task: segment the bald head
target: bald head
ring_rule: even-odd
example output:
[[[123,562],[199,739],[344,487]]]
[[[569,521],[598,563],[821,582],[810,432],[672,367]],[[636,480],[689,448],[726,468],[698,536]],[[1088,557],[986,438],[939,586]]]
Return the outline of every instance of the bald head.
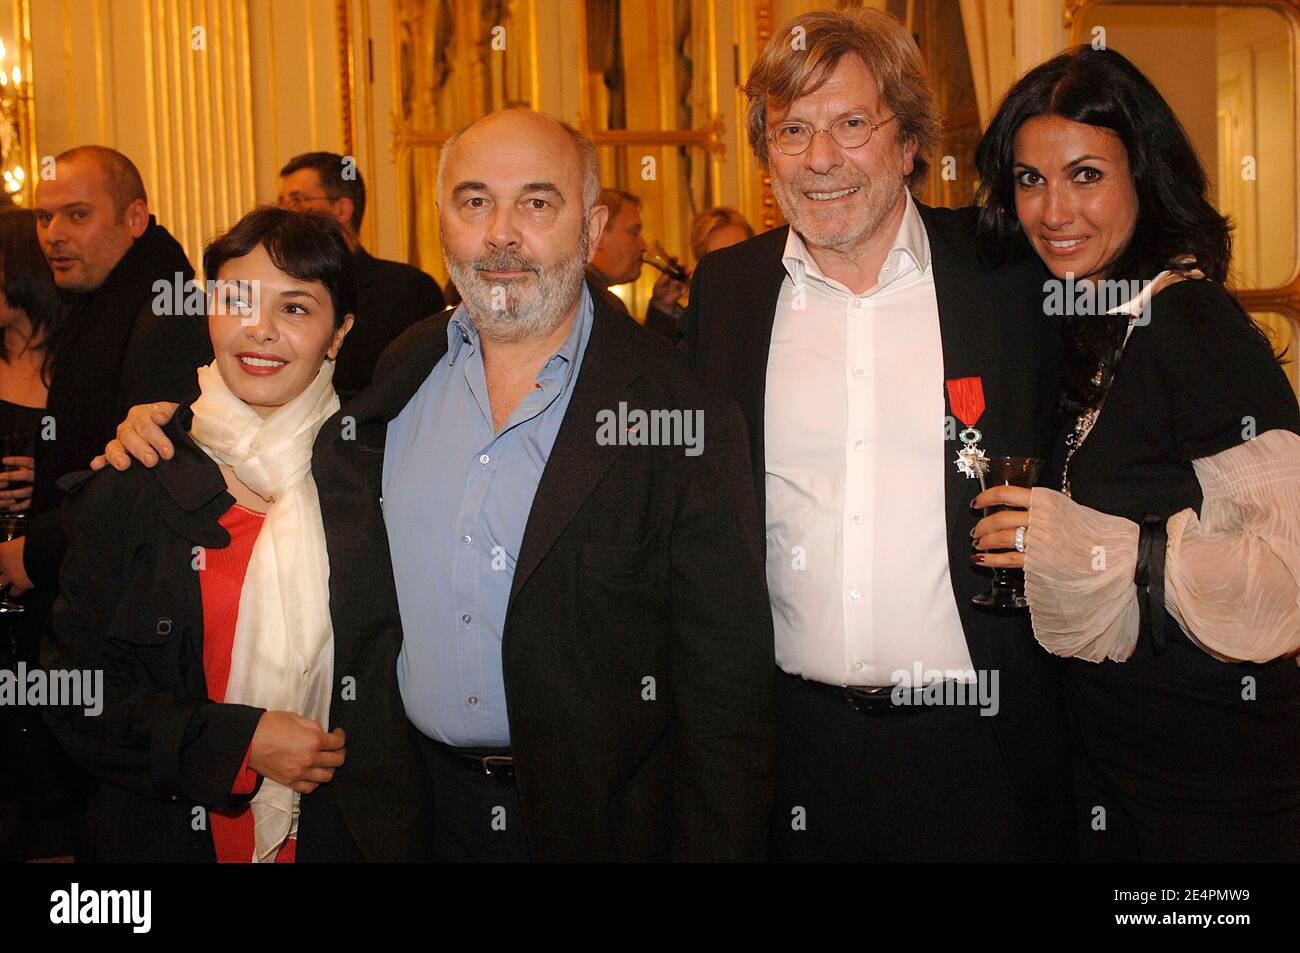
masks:
[[[596,203],[599,192],[599,167],[594,147],[576,129],[528,109],[511,109],[487,115],[452,137],[441,151],[438,180],[439,223],[446,265],[484,341],[543,340],[560,330],[575,313],[591,248],[597,243],[608,211]]]
[[[54,177],[38,179],[35,198],[37,233],[59,287],[72,292],[90,292],[98,288],[148,226],[149,214],[145,190],[138,171],[128,158],[115,150],[94,145],[78,147],[56,156]]]
[[[98,170],[102,178],[101,185],[110,196],[119,219],[124,216],[132,202],[139,201],[147,204],[147,196],[141,175],[133,162],[123,154],[111,148],[98,145],[85,145],[68,150],[55,157],[57,174],[59,164],[86,163]]]
[[[578,170],[578,187],[584,213],[597,203],[600,192],[600,175],[599,160],[594,145],[583,135],[571,126],[548,115],[524,108],[511,108],[490,113],[452,135],[441,149],[436,185],[439,204],[444,200],[444,189],[447,185],[447,166],[458,148],[477,151],[494,146],[510,147],[515,151],[539,150],[538,154],[548,156],[553,167]]]

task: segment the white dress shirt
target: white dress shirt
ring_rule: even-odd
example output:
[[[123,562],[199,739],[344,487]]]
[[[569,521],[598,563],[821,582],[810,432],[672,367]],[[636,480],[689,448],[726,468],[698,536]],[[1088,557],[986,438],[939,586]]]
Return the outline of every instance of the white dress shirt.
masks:
[[[970,671],[972,666],[949,575],[945,513],[944,379],[940,326],[927,234],[911,197],[876,287],[860,296],[822,273],[792,228],[782,258],[787,272],[776,308],[766,379],[765,415],[767,570],[774,619],[777,662],[785,672],[832,685],[881,686],[914,681],[918,668],[924,683]]]

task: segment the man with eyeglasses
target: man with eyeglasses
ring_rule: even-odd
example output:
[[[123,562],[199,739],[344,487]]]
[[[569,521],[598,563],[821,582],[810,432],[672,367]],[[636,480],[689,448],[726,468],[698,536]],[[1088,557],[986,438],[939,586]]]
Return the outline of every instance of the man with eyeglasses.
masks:
[[[297,211],[318,210],[337,218],[355,254],[357,302],[355,323],[336,362],[333,384],[344,400],[369,385],[379,355],[396,337],[417,321],[446,309],[443,293],[432,277],[408,264],[375,258],[361,245],[359,234],[366,203],[366,186],[353,158],[327,152],[312,152],[293,157],[280,171],[279,206]]]
[[[748,136],[789,225],[704,257],[695,272],[682,342],[702,375],[738,401],[747,420],[775,632],[778,771],[770,856],[778,860],[1032,860],[1070,857],[1067,741],[1056,661],[1034,642],[1026,614],[981,615],[970,598],[990,584],[970,563],[971,502],[981,485],[954,467],[959,431],[976,427],[990,453],[1037,455],[1050,427],[1060,327],[1042,315],[1039,272],[1027,263],[984,271],[973,253],[976,210],[931,209],[913,200],[908,187],[924,183],[927,152],[940,143],[939,123],[919,51],[903,25],[883,11],[806,13],[775,34],[748,77]]]

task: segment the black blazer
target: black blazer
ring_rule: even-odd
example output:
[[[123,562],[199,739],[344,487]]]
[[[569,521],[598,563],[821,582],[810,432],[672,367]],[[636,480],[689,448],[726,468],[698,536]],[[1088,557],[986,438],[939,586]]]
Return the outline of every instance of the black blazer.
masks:
[[[664,312],[651,303],[647,305],[645,320],[641,326],[650,334],[674,346],[678,344],[681,338],[678,320],[672,314]],[[604,285],[603,276],[589,264],[585,273],[585,281],[593,300],[601,299],[615,312],[630,316],[630,312],[622,300]]]
[[[189,408],[185,404],[165,429],[177,451],[155,468],[72,474],[63,484],[69,495],[63,510],[70,544],[60,575],[62,589],[40,659],[46,669],[104,669],[105,697],[102,715],[83,718],[80,709],[53,709],[46,718],[69,754],[101,782],[90,800],[83,860],[167,862],[216,860],[209,828],[194,829],[195,808],[231,810],[247,807],[252,796],[232,797],[230,791],[263,709],[209,701],[203,666],[203,616],[196,548],[229,546],[230,536],[216,521],[234,502],[217,465],[188,438]],[[334,689],[329,728],[344,727],[348,759],[331,781],[301,799],[298,862],[425,859],[432,819],[415,733],[405,716],[397,690],[396,663],[401,631],[376,619],[364,599],[348,583],[350,561],[381,559],[351,532],[350,521],[328,510],[324,525],[331,563],[330,596],[335,640]]]
[[[398,262],[376,258],[359,245],[354,256],[357,301],[355,321],[339,353],[334,372],[333,385],[345,401],[368,385],[378,360],[384,349],[404,331],[418,321],[442,311],[446,305],[441,289],[431,276],[410,265]]]
[[[981,376],[987,407],[978,424],[989,454],[1045,454],[1052,430],[1057,370],[1062,345],[1060,323],[1043,315],[1041,284],[1048,275],[1035,260],[993,270],[980,267],[974,244],[975,209],[952,210],[918,205],[930,243],[943,347],[944,380]],[[992,723],[1027,817],[1037,831],[1046,857],[1063,857],[1072,852],[1069,817],[1068,742],[1057,660],[1034,641],[1027,613],[1003,618],[981,612],[969,600],[989,584],[987,571],[972,569],[969,531],[978,519],[968,504],[979,492],[979,481],[962,476],[953,464],[960,441],[949,439],[942,459],[933,461],[945,474],[949,560],[952,582],[971,657],[976,669],[999,672],[1000,712],[983,720]],[[753,517],[765,528],[764,410],[768,354],[779,291],[786,274],[782,259],[788,225],[706,256],[695,272],[689,306],[683,321],[684,347],[707,382],[737,399],[748,426],[751,472],[758,492]]]
[[[53,370],[46,412],[56,429],[37,442],[31,518],[24,545],[24,567],[36,588],[36,605],[49,607],[66,544],[59,515],[62,496],[56,482],[65,475],[83,470],[114,436],[116,426],[136,404],[162,400],[179,401],[194,389],[196,368],[211,363],[213,355],[205,318],[193,315],[158,313],[154,305],[160,296],[154,284],[164,280],[170,290],[178,273],[187,281],[195,275],[179,243],[151,215],[146,231],[128,250],[99,288],[87,294],[63,295],[63,330],[54,343]]]
[[[518,792],[532,856],[547,860],[759,859],[766,846],[774,767],[771,714],[773,640],[758,534],[752,520],[753,489],[747,473],[744,427],[733,405],[705,394],[681,357],[597,300],[594,324],[574,391],[535,496],[516,567],[503,635],[503,667]],[[380,482],[386,429],[446,352],[448,314],[416,325],[386,352],[372,385],[320,430],[315,455],[323,511],[348,521],[373,554],[386,546]],[[628,409],[700,409],[705,414],[704,452],[689,458],[680,446],[606,446],[597,442],[598,413]],[[348,583],[387,621],[399,612],[386,552],[383,558],[352,559]],[[458,492],[431,484],[430,492]]]

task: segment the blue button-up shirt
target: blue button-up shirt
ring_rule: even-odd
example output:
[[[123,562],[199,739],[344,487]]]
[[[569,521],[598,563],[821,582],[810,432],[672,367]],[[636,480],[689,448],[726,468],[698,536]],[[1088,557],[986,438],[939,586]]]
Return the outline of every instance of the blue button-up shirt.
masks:
[[[514,571],[533,499],[574,389],[592,325],[593,305],[584,285],[570,334],[537,375],[535,389],[521,400],[499,433],[494,431],[478,333],[463,303],[448,323],[448,351],[401,412],[388,424],[382,478],[384,513],[405,640],[398,661],[398,681],[405,709],[412,722],[427,736],[454,746],[507,746],[510,740],[500,648]]]

